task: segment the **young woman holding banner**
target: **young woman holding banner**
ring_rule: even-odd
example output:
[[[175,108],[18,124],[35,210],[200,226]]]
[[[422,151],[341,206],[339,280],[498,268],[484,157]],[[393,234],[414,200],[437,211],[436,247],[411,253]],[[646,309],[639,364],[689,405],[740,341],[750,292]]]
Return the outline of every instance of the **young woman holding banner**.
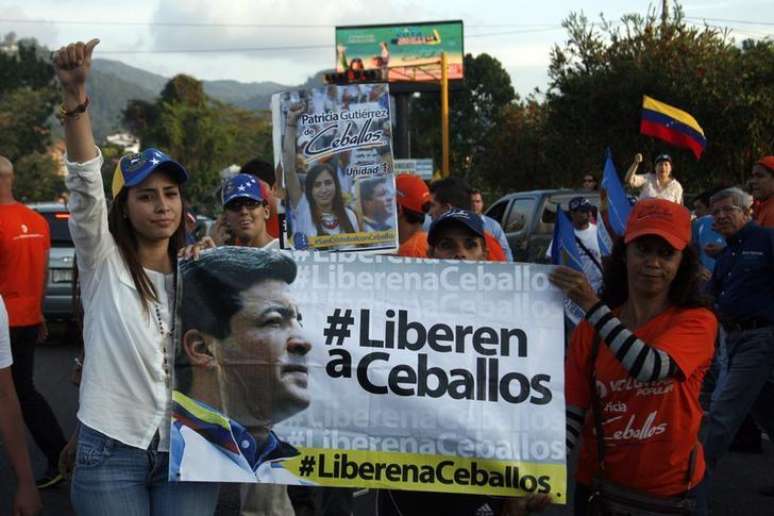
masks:
[[[170,371],[173,343],[176,255],[185,242],[181,185],[189,176],[183,167],[161,152],[152,148],[120,159],[112,183],[114,200],[108,212],[101,177],[102,156],[92,135],[85,84],[90,69],[92,53],[99,40],[74,43],[60,49],[54,56],[55,71],[65,93],[59,114],[64,123],[68,174],[66,181],[70,194],[70,227],[77,253],[85,317],[84,327],[85,357],[78,414],[77,449],[71,493],[74,508],[80,516],[125,515],[212,515],[217,502],[218,485],[213,483],[168,483],[169,417],[171,405]]]
[[[576,476],[575,515],[600,514],[598,503],[607,504],[606,492],[630,495],[632,490],[652,502],[684,506],[686,511],[678,514],[706,514],[706,507],[692,507],[698,491],[707,488],[704,478],[705,464],[698,434],[703,413],[699,401],[702,380],[713,356],[717,322],[699,295],[699,263],[696,251],[689,244],[691,236],[690,215],[685,207],[660,199],[638,201],[632,210],[623,239],[617,242],[605,267],[601,300],[596,294],[582,273],[565,267],[557,267],[550,279],[587,313],[573,334],[566,364],[567,441],[571,449],[582,432],[583,442]]]

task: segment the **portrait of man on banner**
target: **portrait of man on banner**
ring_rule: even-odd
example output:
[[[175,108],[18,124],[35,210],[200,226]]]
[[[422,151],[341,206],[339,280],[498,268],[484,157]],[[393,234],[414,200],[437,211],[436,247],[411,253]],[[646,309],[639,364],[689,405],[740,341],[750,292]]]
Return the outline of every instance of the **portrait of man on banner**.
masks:
[[[282,462],[300,453],[273,431],[274,425],[306,409],[310,405],[308,354],[312,345],[301,327],[301,315],[289,288],[296,278],[297,266],[291,257],[276,250],[226,246],[206,251],[198,259],[183,261],[178,269],[183,292],[179,300],[179,325],[170,438],[170,481],[207,481],[299,483],[293,474],[282,467]]]

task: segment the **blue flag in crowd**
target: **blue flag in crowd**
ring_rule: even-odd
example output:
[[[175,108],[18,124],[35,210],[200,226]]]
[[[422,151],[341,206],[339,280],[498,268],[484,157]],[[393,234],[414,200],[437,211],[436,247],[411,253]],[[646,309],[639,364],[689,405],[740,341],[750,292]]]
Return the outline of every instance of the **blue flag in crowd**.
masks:
[[[613,245],[612,239],[607,229],[604,219],[600,215],[600,217],[597,223],[597,237],[600,253],[602,257],[607,256],[611,253]]]
[[[551,263],[558,265],[564,265],[583,272],[581,260],[572,223],[567,215],[561,208],[557,207],[557,219],[555,224],[551,252]]]
[[[610,149],[606,149],[606,158],[601,186],[606,194],[608,220],[611,227],[612,231],[618,235],[624,235],[626,225],[631,209],[631,205],[626,195],[617,172],[613,163]]]

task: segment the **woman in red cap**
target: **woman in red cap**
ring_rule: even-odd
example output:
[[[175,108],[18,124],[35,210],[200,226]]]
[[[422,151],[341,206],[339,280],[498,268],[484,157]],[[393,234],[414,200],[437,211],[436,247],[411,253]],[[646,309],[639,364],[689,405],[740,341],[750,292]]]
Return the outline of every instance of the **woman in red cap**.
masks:
[[[565,267],[557,267],[550,280],[586,311],[585,320],[576,329],[572,337],[566,367],[567,443],[571,449],[582,434],[583,442],[576,477],[575,515],[590,514],[590,502],[606,501],[600,486],[610,482],[662,502],[692,505],[705,471],[702,448],[697,438],[703,412],[699,404],[701,384],[713,354],[717,323],[714,315],[706,308],[699,289],[699,261],[693,246],[688,246],[691,236],[690,214],[684,207],[659,198],[639,201],[632,210],[623,239],[617,241],[605,266],[602,292],[599,298],[582,273]]]

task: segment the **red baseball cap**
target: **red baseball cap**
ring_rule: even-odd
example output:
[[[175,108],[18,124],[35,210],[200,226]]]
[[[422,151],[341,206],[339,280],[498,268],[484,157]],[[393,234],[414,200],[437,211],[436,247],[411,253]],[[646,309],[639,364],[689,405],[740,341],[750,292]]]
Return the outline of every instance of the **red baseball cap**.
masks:
[[[624,235],[624,240],[626,244],[640,237],[648,235],[655,235],[661,237],[677,250],[682,251],[691,240],[691,222],[690,213],[684,206],[662,199],[646,199],[637,202],[630,213]]]
[[[397,202],[405,209],[418,213],[425,213],[427,205],[430,201],[430,193],[428,187],[420,177],[412,174],[401,174],[396,177]]]
[[[769,172],[774,174],[774,155],[769,155],[771,156],[766,156],[760,159],[757,163],[759,165],[763,166],[764,168],[768,169]]]

